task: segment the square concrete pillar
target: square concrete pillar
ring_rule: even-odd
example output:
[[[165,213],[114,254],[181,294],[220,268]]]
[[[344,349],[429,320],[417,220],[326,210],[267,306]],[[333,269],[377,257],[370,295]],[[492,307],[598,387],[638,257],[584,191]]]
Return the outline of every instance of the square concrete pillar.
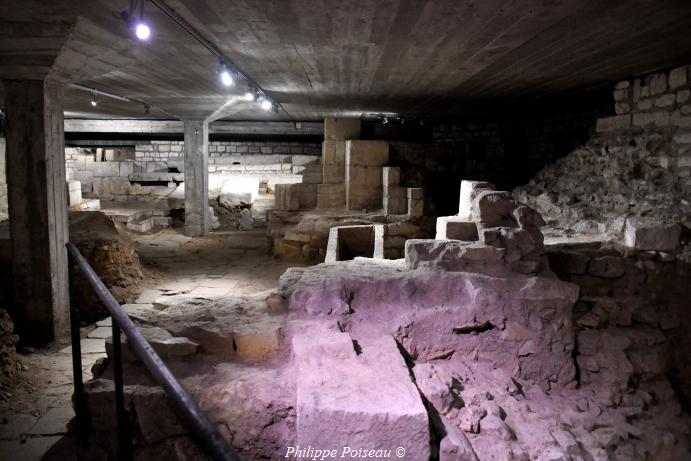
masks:
[[[186,236],[197,237],[207,235],[209,230],[208,177],[208,121],[201,119],[184,119],[184,139],[185,223],[184,232]]]
[[[55,83],[37,80],[4,80],[7,120],[6,149],[8,196],[11,233],[14,305],[12,311],[20,339],[26,344],[42,344],[65,334],[69,324],[67,255],[65,245],[68,240],[66,175],[65,170],[63,105],[63,87]]]

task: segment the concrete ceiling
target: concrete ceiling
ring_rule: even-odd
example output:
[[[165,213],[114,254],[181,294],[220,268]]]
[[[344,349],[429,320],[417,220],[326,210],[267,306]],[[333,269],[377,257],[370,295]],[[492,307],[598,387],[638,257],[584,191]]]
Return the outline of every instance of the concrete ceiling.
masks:
[[[398,112],[406,116],[433,118],[459,116],[491,102],[521,101],[570,95],[632,75],[691,61],[691,3],[687,0],[465,0],[273,0],[166,0],[168,5],[256,81],[297,120],[318,120],[327,115],[357,115],[363,112]],[[133,40],[124,23],[111,13],[127,9],[128,1],[101,0],[48,2],[35,0],[2,0],[0,22],[51,21],[80,17],[79,33],[70,40],[71,48],[96,61],[77,81],[81,84],[150,104],[152,110],[146,114],[142,103],[100,99],[97,108],[90,107],[88,93],[67,87],[65,108],[68,116],[159,118],[208,115],[245,90],[243,84],[228,90],[218,82],[218,60],[149,2],[145,11],[154,35],[146,45]],[[225,106],[222,118],[240,120],[281,120],[287,115],[268,114],[249,102],[236,101]],[[26,42],[0,36],[0,75],[19,47],[26,48]],[[34,51],[49,47],[51,41],[39,38],[29,43]],[[70,82],[81,75],[72,69]]]

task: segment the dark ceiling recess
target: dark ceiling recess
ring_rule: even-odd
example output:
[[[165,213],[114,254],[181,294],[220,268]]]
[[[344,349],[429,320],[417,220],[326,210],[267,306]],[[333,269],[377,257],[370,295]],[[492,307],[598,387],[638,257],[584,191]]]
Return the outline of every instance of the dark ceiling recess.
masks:
[[[523,104],[583,93],[627,77],[691,61],[691,3],[687,0],[640,0],[635,2],[590,0],[562,2],[536,2],[493,0],[478,2],[443,0],[431,2],[402,2],[322,0],[316,9],[312,0],[277,2],[234,0],[164,0],[165,4],[261,87],[297,120],[319,120],[326,116],[358,116],[364,112],[395,112],[408,119],[435,120],[471,116],[491,104],[511,101]],[[7,0],[3,2],[2,21],[57,21],[78,16],[89,26],[80,28],[79,47],[88,56],[102,57],[98,71],[76,83],[151,104],[151,116],[165,118],[167,114],[209,115],[234,96],[242,97],[246,88],[224,87],[218,77],[219,59],[148,1],[144,13],[151,27],[151,38],[145,44],[136,40],[123,22],[111,14],[126,8],[128,2],[108,0],[46,2],[37,0]],[[68,114],[149,118],[138,104],[136,109],[118,101],[91,108],[83,92],[67,88],[65,106]],[[279,115],[263,111],[253,102],[237,100],[222,114],[225,120],[281,120]],[[35,50],[22,51],[27,58],[38,57],[48,38],[37,38]],[[9,56],[12,46],[0,46],[0,60]]]

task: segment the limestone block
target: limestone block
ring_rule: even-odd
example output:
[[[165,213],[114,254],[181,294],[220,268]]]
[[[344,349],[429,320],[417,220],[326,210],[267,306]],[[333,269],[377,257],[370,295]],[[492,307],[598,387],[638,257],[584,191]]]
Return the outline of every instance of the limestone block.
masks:
[[[670,71],[669,78],[669,84],[671,89],[675,89],[684,85],[687,83],[687,66],[683,66],[674,69]]]
[[[374,186],[381,187],[382,185],[382,168],[378,167],[365,167],[365,184],[370,186]]]
[[[301,166],[303,165],[318,164],[320,160],[320,157],[315,155],[292,155],[290,163],[293,165],[297,165]]]
[[[112,195],[112,192],[110,178],[102,178],[94,178],[92,183],[93,189],[93,193],[98,196]]]
[[[286,211],[295,211],[300,209],[300,196],[298,187],[298,184],[275,184],[275,197],[276,209]]]
[[[69,206],[72,207],[78,205],[82,202],[82,186],[80,181],[69,181],[68,184]]]
[[[375,450],[401,446],[406,448],[406,458],[420,460],[429,459],[429,421],[418,391],[412,382],[407,368],[393,338],[389,336],[374,339],[358,338],[361,353],[355,354],[352,337],[345,333],[311,331],[309,335],[296,335],[293,340],[293,347],[297,369],[297,445],[310,446],[326,450],[335,449],[340,453],[345,447],[365,447]],[[363,459],[356,455],[351,459]],[[324,430],[328,426],[333,430]]]
[[[475,222],[465,220],[465,219],[459,216],[447,216],[445,217],[438,217],[436,224],[436,234],[435,239],[440,240],[449,239],[467,241],[478,241],[478,235],[477,226]]]
[[[345,164],[346,154],[345,155],[346,147],[346,141],[324,141],[322,144],[322,164]]]
[[[480,192],[471,204],[470,213],[471,220],[489,225],[498,226],[511,226],[515,221],[513,215],[516,206],[515,202],[510,193],[503,191],[497,191],[485,190]]]
[[[343,208],[346,204],[345,185],[341,184],[319,184],[317,187],[317,208]]]
[[[368,209],[366,210],[380,209],[382,206],[382,188],[373,186],[364,185],[346,184],[346,205],[347,209],[353,210]]]
[[[400,182],[400,168],[396,167],[382,167],[382,185],[389,187],[395,186],[399,186]]]
[[[116,177],[120,175],[120,166],[119,162],[94,162],[94,177]]]
[[[652,75],[649,82],[650,90],[650,95],[655,95],[664,93],[667,89],[667,76],[663,73],[658,73]]]
[[[348,140],[346,143],[346,164],[350,165],[367,166],[383,166],[388,163],[389,155],[389,143],[385,141]]]
[[[407,213],[407,199],[404,198],[388,196],[384,193],[383,200],[383,207],[385,214],[399,215],[403,215]],[[402,188],[396,188],[402,190]]]
[[[406,188],[402,187],[392,186],[384,186],[383,191],[384,197],[391,198],[396,198],[400,199],[407,200],[407,192]]]
[[[420,188],[407,188],[407,196],[408,200],[423,200],[424,198],[424,189]]]
[[[660,112],[640,113],[633,113],[633,126],[644,127],[650,125],[661,127],[670,125],[671,117],[670,113],[661,111]]]
[[[126,178],[117,177],[115,178],[110,178],[111,188],[111,193],[114,195],[129,195],[130,181]]]
[[[357,139],[360,137],[361,125],[361,121],[357,118],[339,118],[327,117],[324,121],[324,138],[327,140],[340,140]]]
[[[311,209],[317,207],[317,193],[318,189],[317,184],[306,184],[295,184],[298,189],[300,209]]]
[[[626,220],[625,241],[627,246],[643,250],[665,251],[672,252],[676,251],[679,247],[681,235],[681,226],[676,223],[664,223],[654,218],[630,218]]]
[[[346,184],[351,185],[366,185],[366,179],[367,167],[363,166],[351,165],[346,165],[345,170]]]
[[[631,126],[632,116],[631,114],[624,114],[608,117],[604,117],[597,119],[596,126],[596,132],[603,132],[628,129]]]
[[[458,215],[463,218],[468,219],[470,218],[471,205],[473,201],[481,191],[488,190],[493,190],[495,189],[494,185],[488,182],[466,180],[462,180],[460,188],[459,205],[459,211]]]
[[[128,177],[131,172],[132,172],[133,162],[119,162],[119,176],[124,177]]]
[[[342,184],[345,182],[346,170],[345,164],[335,164],[323,163],[323,180],[325,184]]]
[[[408,199],[408,212],[407,214],[411,217],[419,217],[424,215],[424,200]]]
[[[407,268],[411,270],[420,269],[431,269],[456,272],[474,272],[494,276],[507,273],[503,261],[505,250],[485,245],[475,242],[465,242],[453,240],[408,239],[405,245],[405,256]]]
[[[323,181],[323,168],[321,164],[310,164],[304,166],[300,174],[302,175],[302,182],[306,184],[321,184]]]

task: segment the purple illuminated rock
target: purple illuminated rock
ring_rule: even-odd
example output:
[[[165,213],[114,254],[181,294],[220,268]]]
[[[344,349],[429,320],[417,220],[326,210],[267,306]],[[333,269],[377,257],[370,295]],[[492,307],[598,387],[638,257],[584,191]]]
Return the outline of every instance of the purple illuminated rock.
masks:
[[[297,368],[297,445],[341,450],[345,447],[365,447],[369,449],[392,449],[403,446],[409,459],[428,459],[430,455],[427,413],[403,359],[392,337],[364,338],[358,339],[359,355],[355,351],[352,338],[346,333],[317,331],[293,337],[293,346]]]
[[[628,246],[642,250],[649,250],[673,252],[677,250],[680,244],[681,230],[681,225],[674,223],[664,223],[652,218],[629,218],[626,222],[625,239],[627,247]]]
[[[516,227],[516,222],[513,213],[517,206],[513,198],[509,192],[501,191],[485,190],[478,194],[472,203],[470,216],[473,221],[485,224],[488,226],[503,226]]]

